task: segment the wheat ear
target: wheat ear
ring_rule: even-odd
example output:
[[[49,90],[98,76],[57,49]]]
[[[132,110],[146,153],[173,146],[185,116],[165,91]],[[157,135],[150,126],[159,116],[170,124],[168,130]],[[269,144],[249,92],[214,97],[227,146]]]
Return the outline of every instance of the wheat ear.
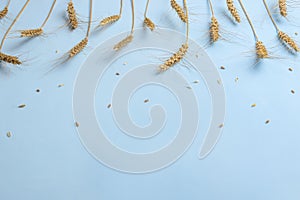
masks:
[[[76,11],[74,7],[73,1],[71,0],[70,0],[67,7],[67,11],[68,17],[70,28],[74,30],[75,29],[78,27],[78,21]]]
[[[240,15],[239,14],[234,4],[233,0],[226,0],[227,6],[228,9],[231,14],[235,20],[236,22],[240,23],[241,21]]]
[[[27,6],[30,1],[31,0],[27,0],[24,5],[15,18],[5,33],[2,39],[0,46],[0,52],[1,56],[0,57],[0,61],[2,61],[13,64],[18,65],[22,64],[18,57],[5,54],[1,52],[4,44],[4,42],[8,34],[12,28],[23,12]]]
[[[131,31],[130,35],[129,35],[118,43],[112,48],[116,51],[117,51],[121,49],[127,45],[131,42],[132,42],[134,35],[133,37],[134,32],[134,28],[135,22],[134,24],[135,18],[134,4],[134,0],[131,0],[132,16],[132,22]]]
[[[278,4],[280,13],[283,17],[286,17],[287,15],[287,4],[286,0],[278,0]]]
[[[4,18],[6,16],[8,12],[8,8],[6,5],[3,10],[0,11],[0,19]]]
[[[261,59],[266,58],[268,58],[269,57],[268,52],[266,48],[263,43],[264,42],[258,41],[256,43],[256,53],[257,57]]]
[[[144,14],[144,25],[150,29],[152,31],[155,29],[155,25],[153,21],[149,18],[147,17],[147,13],[150,0],[147,0],[147,2]]]
[[[270,10],[265,0],[263,0],[264,5],[267,11],[268,15],[272,22],[277,32],[277,35],[280,41],[284,43],[286,45],[290,47],[295,51],[298,52],[300,50],[298,46],[294,40],[289,36],[285,33],[280,30],[274,19],[271,14]]]
[[[0,19],[2,19],[6,16],[8,12],[8,8],[10,4],[11,0],[8,0],[7,4],[6,5],[3,9],[3,10],[0,11]]]
[[[220,37],[219,32],[219,24],[216,18],[214,16],[211,18],[210,31],[210,38],[212,42],[216,42],[219,38]]]
[[[268,52],[262,41],[260,41],[256,32],[253,24],[244,6],[242,2],[242,0],[238,0],[241,7],[243,11],[243,12],[245,15],[250,26],[256,41],[256,46],[255,44],[256,50],[256,52],[257,58],[261,59],[266,58],[270,57],[269,56]]]
[[[116,22],[121,18],[123,6],[123,0],[120,0],[120,10],[118,15],[115,15],[109,16],[101,20],[99,25],[102,26],[108,25]]]
[[[162,72],[167,70],[172,67],[176,64],[180,62],[183,59],[187,52],[189,47],[188,45],[189,35],[189,26],[188,13],[188,9],[186,0],[184,0],[184,7],[186,14],[187,19],[186,26],[186,39],[185,43],[181,46],[177,52],[175,53],[167,60],[161,65],[159,66],[159,70]]]
[[[186,14],[183,9],[176,1],[177,0],[170,0],[171,7],[175,10],[180,19],[185,23],[187,22],[187,18]]]
[[[71,49],[70,49],[68,54],[69,56],[69,58],[71,58],[78,54],[86,47],[88,42],[88,38],[86,36],[84,39],[77,44]]]
[[[23,30],[19,33],[21,33],[21,37],[32,37],[39,36],[43,34],[43,29],[41,28],[36,28],[38,29],[33,29]]]

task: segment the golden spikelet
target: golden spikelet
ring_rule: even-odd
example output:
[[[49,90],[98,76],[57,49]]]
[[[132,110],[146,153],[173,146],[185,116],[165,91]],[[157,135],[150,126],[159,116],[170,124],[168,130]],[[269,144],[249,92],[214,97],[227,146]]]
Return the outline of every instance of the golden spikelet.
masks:
[[[77,44],[71,49],[70,49],[68,54],[69,56],[69,58],[71,58],[78,54],[79,53],[86,47],[88,42],[88,38],[86,36],[84,39]]]
[[[120,19],[120,15],[113,15],[108,17],[107,17],[103,19],[100,23],[100,26],[104,26],[110,24],[111,24],[119,20]]]
[[[155,25],[150,19],[146,17],[144,20],[144,25],[147,26],[152,32],[155,28]]]
[[[177,63],[180,62],[187,52],[188,50],[188,44],[186,43],[184,44],[183,44],[179,50],[175,53],[159,67],[160,71],[165,71],[169,69],[169,68],[173,66]]]
[[[240,23],[241,19],[240,20],[240,16],[234,4],[233,0],[226,0],[227,6],[228,9],[231,14],[235,20],[236,22]]]
[[[21,33],[21,37],[34,37],[39,36],[43,34],[43,29],[41,28],[36,28],[38,29],[34,29],[22,30]]]
[[[286,0],[279,0],[278,3],[279,8],[280,12],[280,14],[284,17],[288,16],[287,15],[287,4]]]
[[[214,16],[211,18],[210,31],[210,38],[212,42],[216,42],[219,38],[220,37],[219,32],[219,24],[216,18]]]
[[[78,21],[76,13],[73,2],[71,0],[68,4],[67,9],[68,17],[70,26],[72,29],[76,29],[78,26]]]
[[[287,45],[297,52],[299,52],[300,50],[298,46],[294,40],[289,36],[285,33],[281,31],[279,31],[278,34],[278,38],[286,45]]]
[[[8,7],[6,7],[8,6],[4,7],[4,9],[0,11],[0,19],[4,18],[6,16],[8,12]]]
[[[268,58],[269,57],[268,52],[266,48],[263,43],[264,42],[258,41],[256,43],[256,53],[257,57],[261,59],[266,58]]]
[[[176,12],[181,20],[185,23],[187,23],[187,17],[183,9],[176,1],[177,0],[170,0],[171,6]]]
[[[21,65],[22,63],[17,56],[13,56],[5,54],[0,52],[0,61],[5,61],[3,62],[9,63],[15,65]]]
[[[118,43],[112,48],[116,51],[117,51],[129,44],[133,39],[133,35],[131,34],[125,38]]]

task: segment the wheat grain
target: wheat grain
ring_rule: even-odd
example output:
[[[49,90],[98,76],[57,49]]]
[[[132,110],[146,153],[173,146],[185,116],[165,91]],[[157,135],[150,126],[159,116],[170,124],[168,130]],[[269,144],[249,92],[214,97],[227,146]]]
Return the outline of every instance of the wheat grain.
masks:
[[[0,61],[5,61],[3,62],[9,63],[14,65],[18,65],[22,64],[22,63],[17,56],[13,56],[5,54],[0,52]]]
[[[256,53],[257,57],[261,59],[266,58],[268,58],[269,57],[268,52],[266,48],[263,43],[264,42],[258,41],[256,43]]]
[[[3,10],[0,11],[0,19],[2,19],[7,15],[8,11],[8,7],[6,5]]]
[[[186,43],[184,44],[183,44],[179,50],[175,53],[159,67],[160,71],[165,71],[169,69],[169,68],[173,66],[177,63],[181,61],[187,52],[188,50],[188,44]]]
[[[214,16],[211,18],[210,33],[210,38],[212,42],[216,42],[219,38],[220,37],[219,32],[219,24],[216,18]]]
[[[279,8],[280,12],[280,14],[284,17],[288,16],[287,15],[287,4],[286,0],[279,0],[278,3]]]
[[[68,55],[69,53],[69,58],[71,58],[78,54],[79,53],[86,47],[88,42],[88,38],[86,36],[84,39],[77,44],[71,49],[70,48]]]
[[[233,0],[227,0],[226,3],[227,3],[227,7],[229,11],[235,20],[236,22],[240,23],[241,19],[240,20],[240,16],[234,4]]]
[[[67,9],[68,16],[70,28],[72,29],[76,29],[78,26],[78,21],[76,13],[73,2],[71,0],[68,4]]]
[[[187,23],[187,17],[183,9],[176,1],[177,0],[170,0],[171,7],[175,10],[181,20],[185,23]]]
[[[298,46],[294,40],[289,36],[285,33],[281,31],[279,31],[278,34],[278,38],[286,45],[287,45],[297,52],[299,52],[300,50]]]
[[[43,34],[43,29],[41,28],[36,28],[38,29],[34,29],[22,30],[21,33],[21,37],[34,37],[39,36]]]
[[[111,24],[119,20],[120,19],[120,15],[114,15],[107,17],[102,20],[101,19],[100,26],[104,26],[110,24]]]
[[[133,39],[133,35],[131,34],[125,38],[118,43],[112,48],[116,51],[117,51],[129,44]]]
[[[146,17],[144,20],[144,25],[147,26],[152,32],[154,30],[156,26],[155,25],[152,21],[151,19],[150,21],[150,19]]]

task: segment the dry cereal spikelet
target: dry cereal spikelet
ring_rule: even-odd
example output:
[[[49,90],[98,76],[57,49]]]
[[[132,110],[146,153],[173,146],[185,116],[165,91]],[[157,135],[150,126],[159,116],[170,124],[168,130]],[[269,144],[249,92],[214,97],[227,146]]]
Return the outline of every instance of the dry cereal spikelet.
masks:
[[[176,12],[181,20],[185,23],[187,23],[188,19],[187,21],[187,17],[184,11],[180,5],[175,1],[177,0],[170,0],[171,6]]]
[[[214,16],[211,18],[210,33],[210,38],[212,42],[216,42],[219,38],[219,25],[217,20]]]
[[[268,52],[266,48],[263,43],[264,42],[258,41],[256,43],[256,53],[257,57],[261,59],[266,58],[268,58],[269,57]]]
[[[69,58],[71,58],[78,54],[79,53],[86,47],[88,42],[88,38],[87,37],[85,38],[77,44],[70,50],[69,51]]]
[[[13,56],[5,54],[0,52],[0,61],[5,61],[3,62],[9,63],[15,65],[21,65],[22,63],[17,56]]]
[[[229,11],[235,20],[236,22],[240,23],[241,20],[238,12],[234,4],[233,0],[228,0],[226,1],[227,3],[227,7]]]
[[[150,19],[146,17],[144,20],[144,25],[147,26],[152,32],[155,28],[155,25]]]
[[[70,26],[72,29],[76,29],[78,26],[78,22],[77,18],[76,13],[73,2],[71,0],[68,4],[67,10],[69,21]]]
[[[100,26],[104,26],[110,24],[111,24],[119,20],[120,19],[120,15],[113,15],[108,17],[107,17],[103,19],[100,23]]]
[[[4,7],[4,9],[0,11],[0,19],[4,18],[6,16],[8,12],[8,7],[6,7],[8,6]]]
[[[280,14],[284,17],[288,16],[287,15],[287,4],[286,0],[279,0],[278,4],[279,6]]]
[[[129,44],[133,39],[133,35],[132,34],[126,37],[126,38],[122,40],[113,47],[114,50],[117,51]]]
[[[169,68],[173,66],[177,63],[181,61],[187,52],[188,50],[188,44],[186,43],[187,44],[183,44],[179,50],[175,53],[159,67],[160,71],[165,71],[169,69]]]
[[[43,34],[43,30],[42,28],[38,28],[36,29],[22,30],[21,33],[21,37],[32,37],[39,36]]]
[[[282,42],[290,47],[297,52],[299,52],[300,50],[298,46],[294,40],[289,36],[285,33],[281,31],[278,32],[278,37]]]

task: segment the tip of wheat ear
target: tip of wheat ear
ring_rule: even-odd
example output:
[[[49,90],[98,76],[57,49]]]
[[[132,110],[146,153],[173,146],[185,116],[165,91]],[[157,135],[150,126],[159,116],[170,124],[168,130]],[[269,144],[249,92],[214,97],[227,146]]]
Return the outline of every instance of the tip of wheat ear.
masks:
[[[181,61],[187,52],[188,50],[188,44],[186,43],[187,44],[183,44],[179,50],[175,53],[167,60],[161,65],[159,66],[159,70],[161,71],[165,71],[169,69],[169,68],[174,66],[177,63]]]
[[[67,10],[69,21],[70,26],[72,29],[76,29],[78,26],[78,22],[77,18],[76,13],[73,2],[71,1],[68,3]]]
[[[1,61],[15,65],[21,65],[22,63],[17,56],[13,56],[5,54],[0,52],[0,61]]]
[[[8,7],[6,7],[8,6],[4,7],[4,9],[0,11],[0,19],[4,18],[6,16],[8,12]]]
[[[188,19],[183,9],[176,1],[177,0],[170,0],[171,7],[175,10],[181,20],[185,23],[187,23]]]
[[[133,35],[132,34],[128,36],[122,40],[113,47],[114,50],[117,51],[121,49],[130,43],[133,39]]]
[[[87,37],[85,38],[77,44],[71,49],[70,48],[68,55],[69,53],[69,58],[71,58],[78,54],[79,53],[86,47],[88,42],[88,38]]]
[[[294,51],[299,52],[300,50],[298,46],[294,40],[289,36],[285,33],[281,31],[279,31],[278,34],[278,38],[286,45],[287,45],[293,49]]]
[[[268,58],[269,57],[268,52],[266,48],[263,43],[264,42],[258,41],[256,43],[256,53],[257,57],[261,59],[266,58]]]
[[[39,36],[43,34],[43,30],[42,28],[38,28],[36,29],[22,30],[21,33],[21,37],[32,37]]]
[[[100,26],[104,26],[110,24],[111,24],[119,20],[120,19],[120,15],[113,15],[108,17],[107,17],[103,19],[100,23]]]
[[[279,0],[278,4],[279,6],[280,14],[284,17],[288,16],[287,15],[287,4],[286,0]]]
[[[146,17],[144,20],[144,25],[147,26],[152,32],[155,28],[155,25],[150,19]]]
[[[219,36],[219,24],[216,18],[214,17],[211,18],[210,31],[210,38],[212,42],[216,42],[219,38],[220,34]]]
[[[240,23],[241,20],[238,12],[234,4],[233,0],[227,0],[226,3],[227,3],[227,7],[229,11],[235,20],[236,22]]]

